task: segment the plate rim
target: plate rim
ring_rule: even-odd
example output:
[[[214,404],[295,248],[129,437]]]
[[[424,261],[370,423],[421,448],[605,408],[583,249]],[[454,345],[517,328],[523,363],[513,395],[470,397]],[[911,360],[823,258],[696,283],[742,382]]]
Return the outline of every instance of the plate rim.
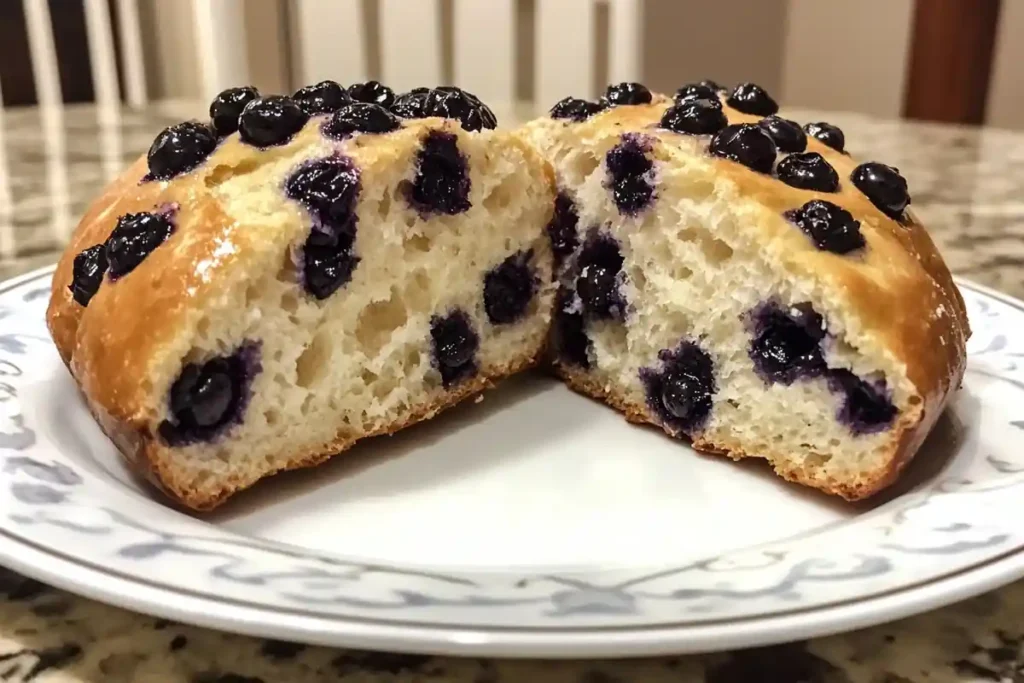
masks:
[[[692,653],[760,645],[829,634],[908,616],[973,596],[1024,577],[1024,545],[1018,545],[997,556],[945,575],[877,593],[865,598],[765,614],[761,616],[725,617],[714,621],[628,625],[551,627],[461,626],[345,615],[287,612],[268,606],[232,602],[231,598],[181,590],[116,571],[104,571],[0,528],[0,557],[6,566],[65,590],[140,613],[253,636],[295,639],[314,644],[441,654],[517,657],[610,657]],[[1024,311],[1024,301],[958,276],[955,284]],[[0,295],[53,273],[55,265],[48,265],[0,282]],[[25,561],[25,557],[42,558],[42,563]],[[194,605],[205,609],[187,609],[178,605]]]
[[[0,536],[0,557],[8,568],[74,594],[135,613],[246,636],[287,640],[314,645],[448,656],[567,659],[572,658],[602,659],[707,653],[829,636],[917,615],[980,595],[1024,577],[1024,546],[994,559],[934,580],[866,598],[793,612],[709,623],[550,629],[465,627],[371,620],[345,616],[334,617],[290,614],[264,607],[232,604],[126,578],[111,582],[108,574],[50,553],[4,534]],[[53,567],[24,559],[26,552],[53,561]],[[116,590],[123,584],[133,587],[135,593]]]

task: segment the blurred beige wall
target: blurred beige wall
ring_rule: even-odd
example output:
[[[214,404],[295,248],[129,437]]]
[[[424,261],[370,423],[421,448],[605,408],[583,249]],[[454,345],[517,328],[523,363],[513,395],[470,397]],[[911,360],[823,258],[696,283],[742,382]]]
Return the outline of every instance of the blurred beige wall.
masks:
[[[644,81],[656,89],[670,91],[687,81],[711,78],[727,84],[747,80],[759,83],[788,105],[832,109],[845,109],[895,117],[899,111],[912,0],[715,0],[640,0],[643,8],[643,38],[640,48]],[[147,26],[151,89],[155,97],[189,98],[201,93],[193,39],[190,3],[161,0],[142,0],[142,14]],[[249,61],[254,84],[268,92],[289,90],[291,66],[286,34],[288,0],[245,0]],[[518,26],[520,51],[532,52],[533,7],[538,0],[521,1]],[[532,92],[532,64],[526,59],[517,70],[517,90],[523,97]],[[598,68],[598,79],[606,72]]]
[[[653,88],[670,92],[687,82],[708,78],[727,84],[748,81],[755,82],[777,96],[780,92],[782,60],[785,49],[785,26],[789,0],[645,0],[644,5],[642,53],[643,79]]]
[[[140,21],[142,26],[148,88],[154,99],[194,99],[200,97],[202,90],[190,1],[139,0]],[[289,52],[287,48],[287,0],[245,0],[245,34],[247,38],[246,49],[252,84],[265,92],[286,92],[289,88]]]
[[[167,2],[163,0],[139,0],[139,15],[143,39],[143,49],[149,95],[155,99],[192,99],[201,92],[199,67],[195,46],[195,35],[190,2]]]
[[[656,89],[669,91],[688,81],[710,78],[726,83],[754,81],[769,89],[786,106],[853,111],[886,117],[899,117],[906,77],[914,0],[639,0],[643,12],[640,49],[643,80]],[[153,97],[196,98],[201,91],[189,1],[140,0],[150,87]],[[266,92],[285,92],[299,84],[292,82],[291,48],[287,36],[289,0],[246,0],[244,4],[248,55],[253,83]],[[1015,72],[1024,59],[1024,42],[1014,39],[1024,32],[1024,0],[1003,3],[989,102],[989,123],[1005,127],[1024,128],[1024,81]],[[520,15],[516,30],[519,53],[531,53],[534,4],[551,0],[519,0]],[[517,63],[516,90],[523,98],[532,94],[533,64],[529,57]],[[371,40],[371,74],[380,66]],[[444,48],[446,73],[450,73],[451,48]],[[606,25],[599,18],[597,46]],[[451,0],[442,0],[442,10],[450,14]],[[608,70],[598,67],[594,78],[604,78]],[[357,0],[373,10],[375,0]],[[597,50],[599,61],[607,51]]]
[[[1024,79],[1019,72],[1024,61],[1024,42],[1020,38],[1024,33],[1024,0],[1003,1],[1001,11],[987,105],[987,121],[992,125],[1009,128],[1024,129]]]
[[[661,90],[670,90],[687,81],[708,77],[723,83],[756,81],[788,106],[853,111],[883,116],[899,116],[901,109],[914,0],[722,0],[647,0],[645,7],[644,80]]]
[[[788,106],[853,111],[882,116],[897,117],[901,114],[912,26],[913,0],[789,0],[784,52],[781,68],[781,91]]]

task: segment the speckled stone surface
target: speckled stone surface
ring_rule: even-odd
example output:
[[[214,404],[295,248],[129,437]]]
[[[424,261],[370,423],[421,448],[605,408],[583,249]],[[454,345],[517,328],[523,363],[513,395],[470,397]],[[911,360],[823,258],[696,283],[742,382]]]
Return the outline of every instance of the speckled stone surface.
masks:
[[[74,596],[0,569],[0,681],[63,681],[229,683],[426,681],[480,683],[600,683],[705,681],[709,683],[870,683],[1024,681],[1024,582],[928,614],[863,631],[774,648],[701,656],[601,662],[497,661],[351,652],[274,642],[214,632],[142,616]],[[1020,297],[1024,292],[1024,134],[870,119],[861,116],[792,111],[782,113],[800,121],[827,120],[842,127],[853,155],[896,165],[909,181],[914,206],[955,273]],[[0,133],[0,280],[53,262],[85,206],[113,174],[147,149],[156,131],[188,114],[201,115],[203,106],[177,105],[125,113],[102,125],[91,107],[68,109],[59,120],[31,110],[5,112]]]

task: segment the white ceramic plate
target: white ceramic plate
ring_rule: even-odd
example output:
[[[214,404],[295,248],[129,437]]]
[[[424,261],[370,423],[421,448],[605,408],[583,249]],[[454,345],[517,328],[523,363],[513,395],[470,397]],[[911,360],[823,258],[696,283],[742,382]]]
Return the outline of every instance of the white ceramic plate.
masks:
[[[267,637],[389,650],[512,656],[609,656],[699,651],[770,643],[850,629],[933,608],[1024,577],[1024,303],[962,282],[974,331],[966,384],[898,486],[871,504],[851,505],[784,483],[761,465],[699,455],[657,431],[628,425],[618,414],[540,375],[524,376],[472,403],[397,436],[376,439],[317,469],[275,477],[208,517],[193,517],[168,507],[131,473],[90,417],[43,324],[51,275],[47,268],[0,286],[0,563],[70,590],[151,614]]]

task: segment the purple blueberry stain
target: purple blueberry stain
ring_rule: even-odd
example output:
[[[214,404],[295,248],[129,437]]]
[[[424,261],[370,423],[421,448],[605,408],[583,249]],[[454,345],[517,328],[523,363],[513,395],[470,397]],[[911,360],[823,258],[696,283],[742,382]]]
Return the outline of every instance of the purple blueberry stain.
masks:
[[[884,379],[870,382],[858,377],[847,369],[833,369],[828,372],[828,381],[830,389],[843,397],[837,416],[837,420],[848,427],[856,436],[881,432],[890,427],[898,412],[891,399],[891,394]]]
[[[206,361],[186,364],[170,389],[168,400],[168,417],[158,425],[159,436],[170,447],[180,447],[198,443],[209,443],[223,437],[233,427],[243,422],[244,415],[252,396],[251,386],[256,375],[261,371],[261,342],[249,340],[229,355],[215,357]]]
[[[650,141],[644,136],[634,133],[627,133],[622,136],[620,143],[611,149],[606,156],[607,179],[606,187],[611,190],[614,201],[620,213],[629,216],[635,216],[650,205],[654,198],[654,163],[647,155],[652,151]]]
[[[571,197],[563,191],[556,196],[553,217],[546,227],[546,231],[552,248],[556,268],[562,265],[569,256],[574,253],[578,245],[577,226],[579,219],[577,208]]]
[[[552,344],[556,358],[565,365],[586,370],[591,367],[590,354],[592,345],[587,333],[579,299],[570,288],[563,285],[557,292],[554,311],[554,319],[552,335]]]
[[[753,336],[748,351],[756,372],[768,384],[779,383],[788,385],[801,378],[812,378],[820,376],[826,369],[822,346],[826,333],[826,325],[824,320],[809,303],[801,303],[785,308],[776,302],[770,302],[759,306],[750,313],[747,322]]]
[[[349,158],[339,155],[304,162],[285,181],[285,195],[302,205],[311,215],[312,225],[308,236],[296,258],[301,284],[311,295],[320,300],[325,299],[351,280],[352,274],[360,259],[353,251],[356,234],[357,215],[355,210],[360,191],[360,179],[358,169]]]
[[[888,428],[898,412],[892,401],[884,378],[868,382],[846,369],[829,369],[825,361],[823,347],[828,338],[827,325],[823,317],[814,310],[810,303],[801,303],[785,307],[774,301],[760,305],[747,315],[747,324],[753,336],[749,351],[756,373],[768,384],[778,383],[788,385],[800,379],[826,378],[830,391],[842,395],[842,401],[836,416],[837,420],[848,427],[854,435],[877,433]]]
[[[703,428],[710,416],[717,387],[714,372],[714,364],[710,356],[694,342],[684,340],[677,347],[660,351],[658,356],[660,363],[658,368],[642,368],[638,374],[645,390],[646,401],[649,409],[673,436],[687,435],[691,436]]]
[[[467,159],[458,149],[457,136],[433,129],[424,137],[421,148],[416,156],[414,179],[403,182],[401,187],[407,202],[424,217],[434,214],[456,215],[469,210],[471,206],[469,198],[471,184]]]
[[[476,357],[479,346],[479,337],[473,328],[471,320],[466,312],[456,308],[442,316],[435,315],[431,318],[430,329],[433,364],[440,374],[443,386],[447,389],[477,374],[478,368]]]
[[[515,253],[487,272],[484,278],[484,305],[489,321],[494,325],[515,323],[523,318],[537,290],[539,279],[535,268],[532,263],[533,250],[526,250]]]
[[[586,318],[594,320],[624,320],[626,313],[626,303],[621,290],[623,278],[622,266],[624,261],[618,241],[608,235],[592,230],[582,248],[576,262],[577,277],[575,282],[583,313]]]

